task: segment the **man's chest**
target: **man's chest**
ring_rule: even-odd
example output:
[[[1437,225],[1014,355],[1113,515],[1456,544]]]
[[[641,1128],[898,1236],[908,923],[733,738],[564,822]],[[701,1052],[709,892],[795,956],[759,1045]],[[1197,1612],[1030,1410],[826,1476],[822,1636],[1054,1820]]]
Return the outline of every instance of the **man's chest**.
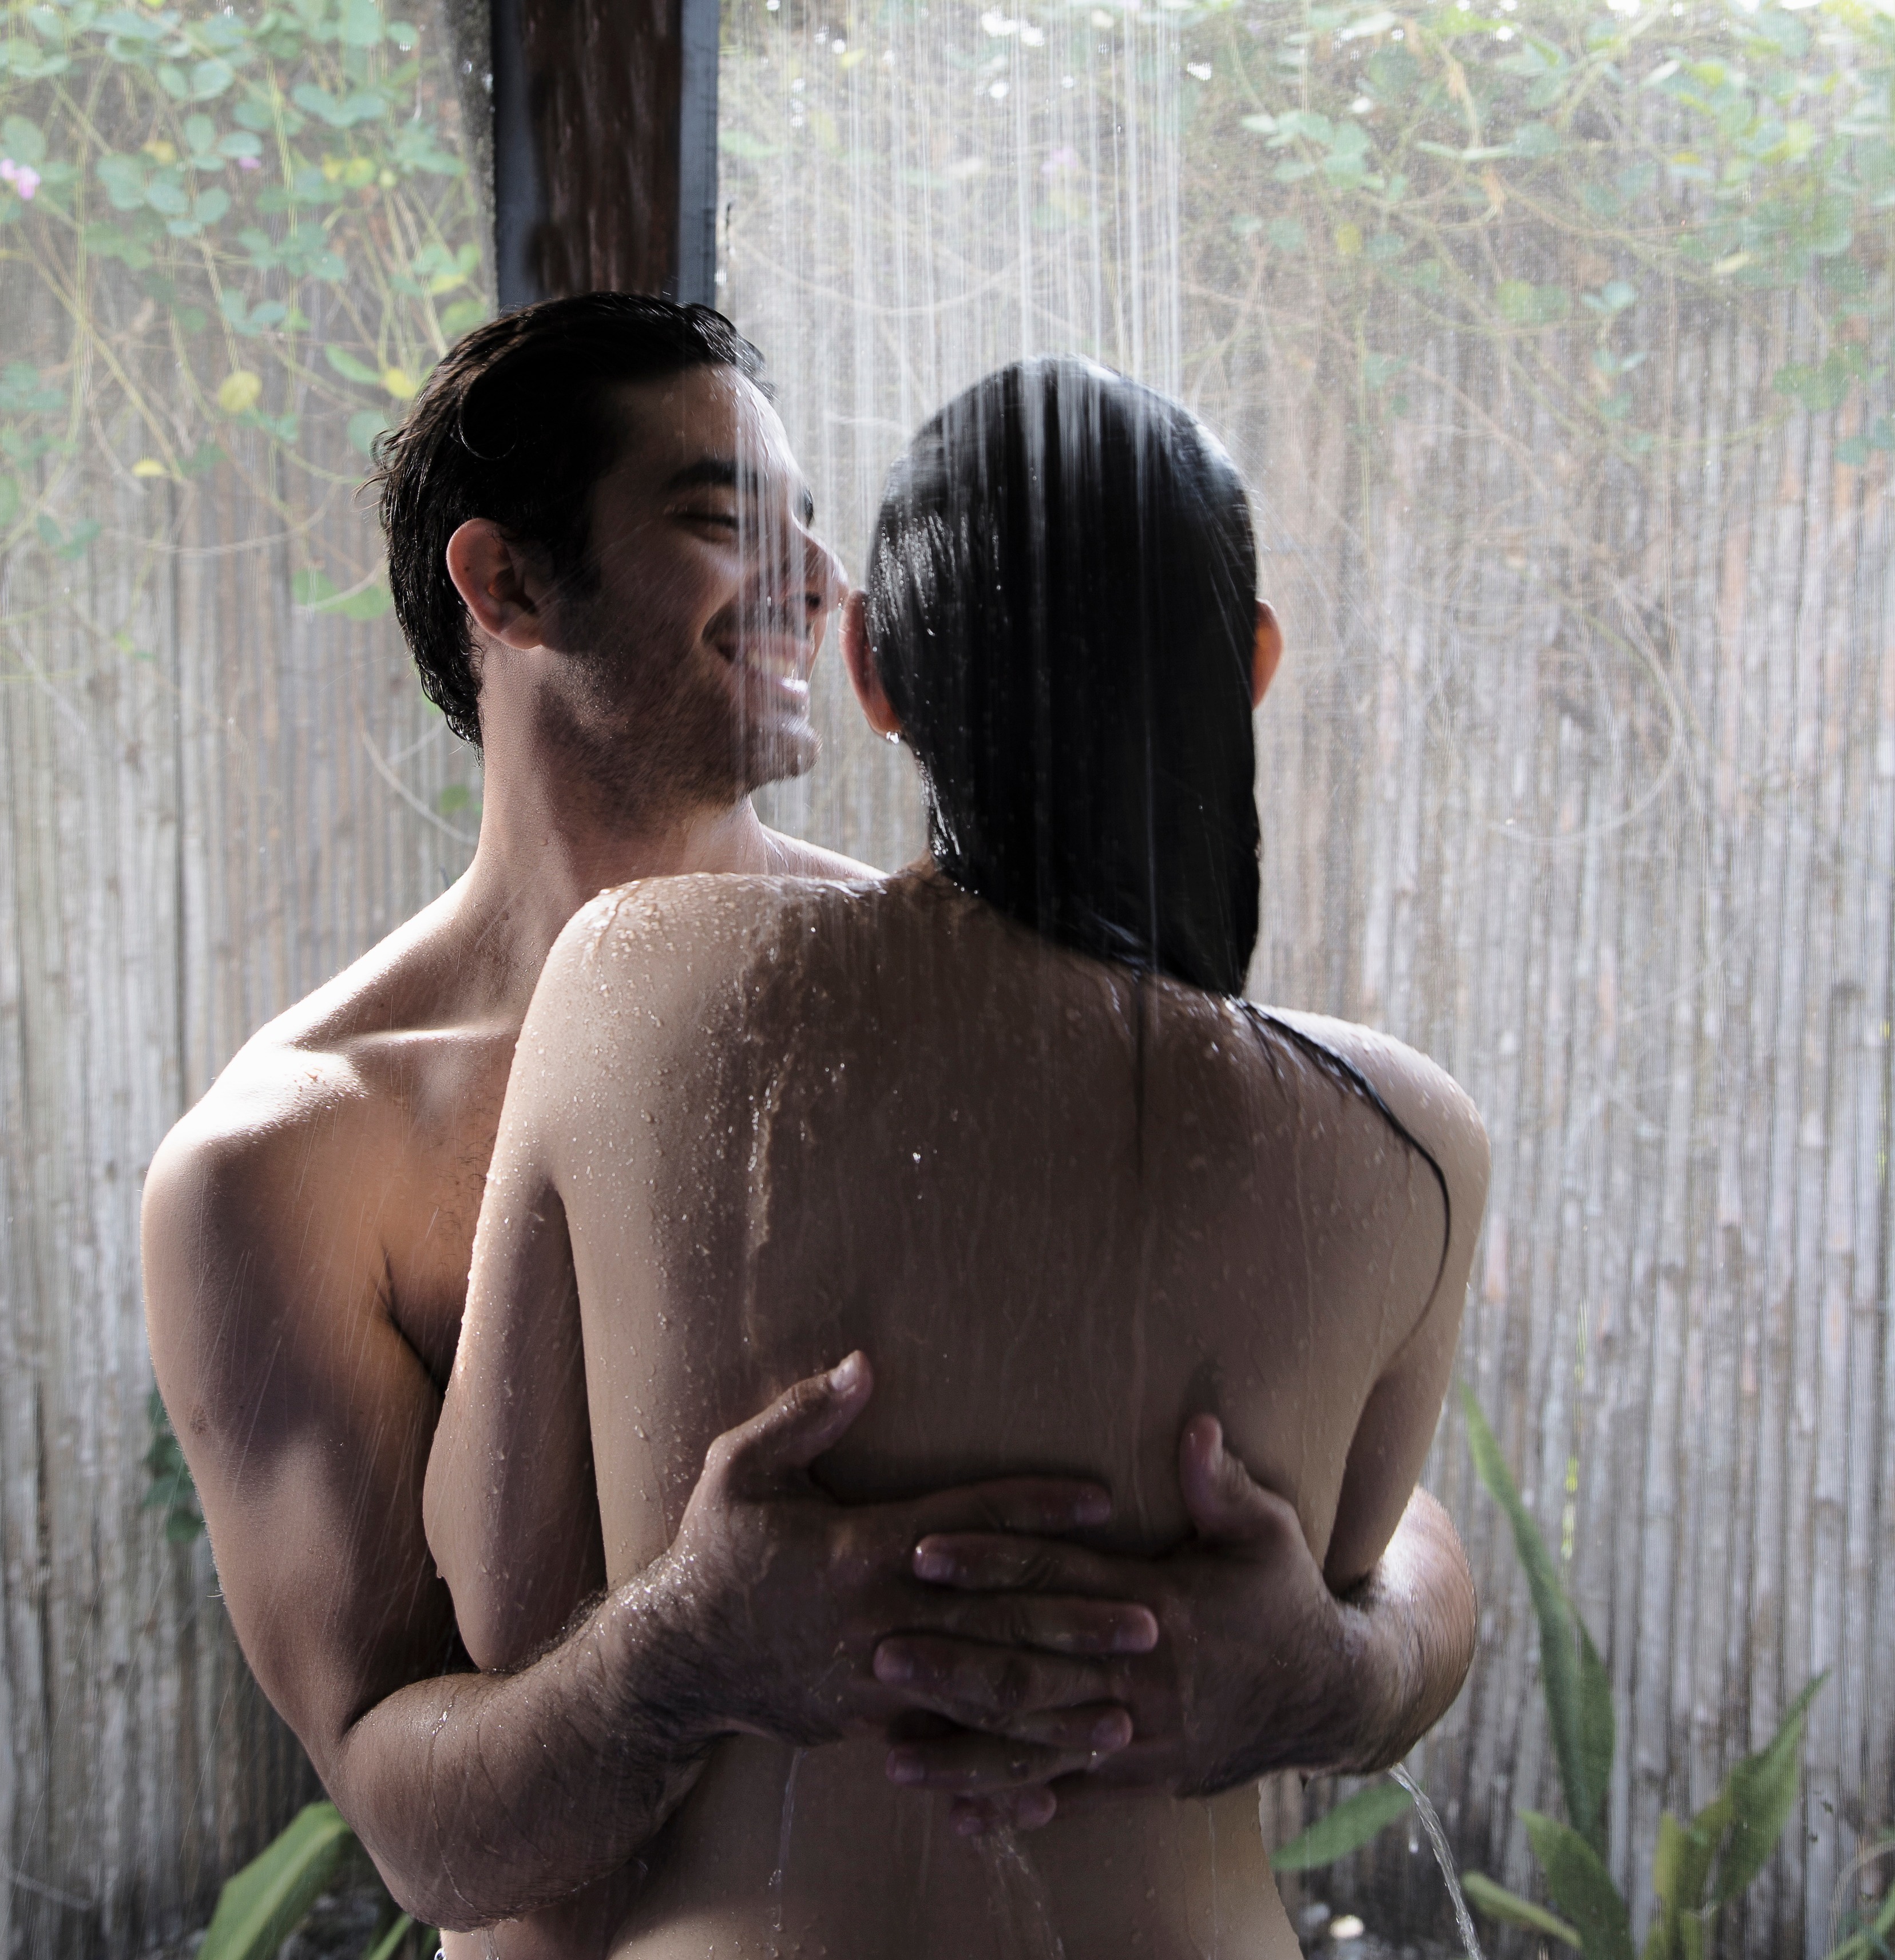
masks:
[[[438,1387],[444,1388],[453,1363],[464,1310],[473,1243],[505,1093],[513,1044],[509,1041],[469,1043],[464,1052],[441,1057],[400,1101],[381,1198],[381,1230],[387,1310],[397,1328],[420,1357]]]

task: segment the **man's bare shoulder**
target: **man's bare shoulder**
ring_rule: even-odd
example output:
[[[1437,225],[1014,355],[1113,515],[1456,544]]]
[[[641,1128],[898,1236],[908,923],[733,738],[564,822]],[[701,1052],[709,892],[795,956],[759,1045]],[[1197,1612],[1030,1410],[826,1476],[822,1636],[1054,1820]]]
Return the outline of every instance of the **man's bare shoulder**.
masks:
[[[467,1013],[468,990],[450,954],[451,917],[437,902],[252,1036],[163,1141],[147,1175],[143,1208],[148,1262],[174,1237],[248,1232],[279,1238],[297,1214],[320,1214],[335,1201],[339,1180],[361,1190],[398,1170],[389,1157],[403,1134],[427,1131],[430,1104],[449,1104],[497,1065],[503,1074],[514,1031],[498,1017]],[[148,1288],[154,1312],[167,1304],[164,1288]]]

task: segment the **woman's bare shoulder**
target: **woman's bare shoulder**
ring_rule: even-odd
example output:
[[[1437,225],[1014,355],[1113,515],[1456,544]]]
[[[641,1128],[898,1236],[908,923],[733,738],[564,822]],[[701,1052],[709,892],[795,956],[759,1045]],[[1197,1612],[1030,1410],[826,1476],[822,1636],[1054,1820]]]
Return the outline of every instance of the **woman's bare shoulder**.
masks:
[[[686,948],[698,957],[743,957],[781,938],[784,931],[819,922],[821,915],[860,905],[882,889],[879,875],[865,870],[861,877],[798,873],[687,873],[634,880],[604,890],[575,914],[562,931],[546,963],[547,978],[596,969],[603,960],[623,964],[655,958],[668,969]]]
[[[1435,1160],[1460,1204],[1484,1203],[1489,1172],[1489,1145],[1485,1125],[1471,1098],[1448,1072],[1428,1057],[1400,1040],[1369,1027],[1318,1014],[1272,1007],[1264,1010],[1267,1017],[1346,1064],[1365,1080],[1404,1129]]]

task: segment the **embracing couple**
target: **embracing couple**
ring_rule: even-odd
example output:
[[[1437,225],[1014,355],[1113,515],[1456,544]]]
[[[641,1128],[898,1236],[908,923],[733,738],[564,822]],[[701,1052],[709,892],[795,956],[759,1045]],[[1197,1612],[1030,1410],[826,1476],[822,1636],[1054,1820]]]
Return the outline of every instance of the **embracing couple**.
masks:
[[[1473,1589],[1451,1526],[1415,1485],[1447,1382],[1486,1179],[1479,1118],[1441,1071],[1368,1031],[1242,1001],[1259,910],[1252,717],[1280,657],[1244,487],[1225,452],[1176,404],[1083,361],[1031,361],[989,377],[924,427],[892,472],[860,590],[846,594],[751,348],[709,310],[597,294],[507,315],[449,353],[381,461],[397,609],[431,695],[485,759],[482,831],[467,875],[412,921],[251,1040],[160,1151],[145,1193],[146,1287],[158,1378],[202,1494],[226,1601],[254,1670],[400,1898],[462,1956],[826,1954],[833,1960],[1296,1952],[1256,1826],[1260,1774],[1395,1761],[1453,1700],[1473,1653]],[[765,829],[749,794],[812,765],[809,670],[839,600],[842,658],[871,725],[912,752],[929,813],[930,859],[889,877]]]

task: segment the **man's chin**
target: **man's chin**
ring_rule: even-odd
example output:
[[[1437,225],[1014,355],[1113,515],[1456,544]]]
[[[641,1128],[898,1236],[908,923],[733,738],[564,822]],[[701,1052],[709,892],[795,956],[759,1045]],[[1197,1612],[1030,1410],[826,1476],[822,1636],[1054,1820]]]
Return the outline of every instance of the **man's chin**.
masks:
[[[820,752],[820,739],[809,721],[801,719],[769,728],[752,728],[749,745],[749,788],[758,789],[772,783],[793,780],[811,772]]]

